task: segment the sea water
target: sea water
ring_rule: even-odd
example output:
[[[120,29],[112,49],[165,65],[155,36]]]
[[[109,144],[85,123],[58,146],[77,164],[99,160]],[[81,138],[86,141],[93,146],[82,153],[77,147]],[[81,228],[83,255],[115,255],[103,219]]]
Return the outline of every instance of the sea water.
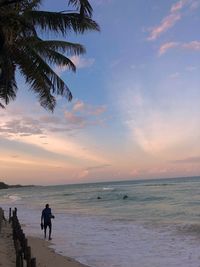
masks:
[[[53,221],[53,229],[51,246],[59,253],[73,258],[92,267],[173,267],[177,266],[188,267],[200,267],[200,177],[183,178],[155,180],[131,181],[112,182],[87,184],[15,188],[0,191],[0,204],[5,210],[7,214],[9,207],[18,207],[18,216],[26,234],[43,238],[43,233],[40,228],[41,211],[48,202],[55,217]],[[126,194],[127,198],[123,199]]]

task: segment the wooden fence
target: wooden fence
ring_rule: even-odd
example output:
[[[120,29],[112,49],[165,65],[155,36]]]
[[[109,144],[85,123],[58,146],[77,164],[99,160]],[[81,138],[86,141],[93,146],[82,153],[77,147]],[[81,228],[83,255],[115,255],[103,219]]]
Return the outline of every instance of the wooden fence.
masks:
[[[13,223],[12,224],[13,235],[14,245],[16,253],[16,267],[36,267],[36,259],[31,257],[31,248],[32,247],[28,246],[28,241],[22,229],[17,216],[17,211],[16,207],[12,213],[12,217],[11,214],[11,209],[10,207],[9,214],[9,222]]]
[[[4,218],[4,213],[1,207],[0,209],[0,231],[1,233],[2,222]]]

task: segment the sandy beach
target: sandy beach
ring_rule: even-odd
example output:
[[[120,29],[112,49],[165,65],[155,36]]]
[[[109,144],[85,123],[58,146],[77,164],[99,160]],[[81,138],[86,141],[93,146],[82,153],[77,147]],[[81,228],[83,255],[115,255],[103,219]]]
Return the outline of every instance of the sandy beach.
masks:
[[[57,266],[62,267],[89,267],[78,262],[72,259],[58,254],[52,249],[48,247],[50,244],[50,242],[48,241],[33,237],[28,236],[28,242],[31,247],[32,257],[36,257],[36,265],[39,267],[53,267]]]
[[[42,239],[29,236],[28,239],[29,246],[31,246],[31,249],[32,257],[36,257],[36,266],[41,267],[53,267],[57,266],[62,267],[89,267],[78,262],[68,257],[65,257],[56,253],[53,249],[49,248],[50,242]],[[3,221],[1,230],[0,235],[0,266],[3,267],[15,267],[16,265],[16,261],[15,252],[12,235],[12,229],[11,224],[8,223],[8,221]]]
[[[11,225],[7,222],[2,221],[2,227],[0,235],[0,266],[3,267],[15,267],[15,252],[13,244],[12,236],[12,232]]]

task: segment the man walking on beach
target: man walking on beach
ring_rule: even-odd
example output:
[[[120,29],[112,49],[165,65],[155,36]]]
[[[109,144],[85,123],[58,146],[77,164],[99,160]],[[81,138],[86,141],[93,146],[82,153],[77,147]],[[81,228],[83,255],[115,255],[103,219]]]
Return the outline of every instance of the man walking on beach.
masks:
[[[51,210],[51,208],[49,208],[49,204],[46,204],[45,209],[43,209],[41,217],[41,225],[42,231],[44,227],[44,238],[46,238],[46,234],[47,226],[49,227],[49,240],[53,239],[51,238],[52,226],[51,219],[54,218],[52,219],[56,218],[52,215]]]

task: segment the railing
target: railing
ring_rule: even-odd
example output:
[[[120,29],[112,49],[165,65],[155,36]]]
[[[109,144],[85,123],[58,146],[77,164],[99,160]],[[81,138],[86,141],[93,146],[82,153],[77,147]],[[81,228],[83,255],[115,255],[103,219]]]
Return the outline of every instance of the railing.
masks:
[[[22,229],[17,216],[17,209],[15,208],[11,218],[11,209],[10,207],[9,214],[9,222],[13,223],[12,224],[13,235],[14,245],[16,253],[16,267],[36,267],[36,258],[31,258],[31,248],[32,247],[28,246],[28,241]],[[25,266],[24,264],[25,262]]]

